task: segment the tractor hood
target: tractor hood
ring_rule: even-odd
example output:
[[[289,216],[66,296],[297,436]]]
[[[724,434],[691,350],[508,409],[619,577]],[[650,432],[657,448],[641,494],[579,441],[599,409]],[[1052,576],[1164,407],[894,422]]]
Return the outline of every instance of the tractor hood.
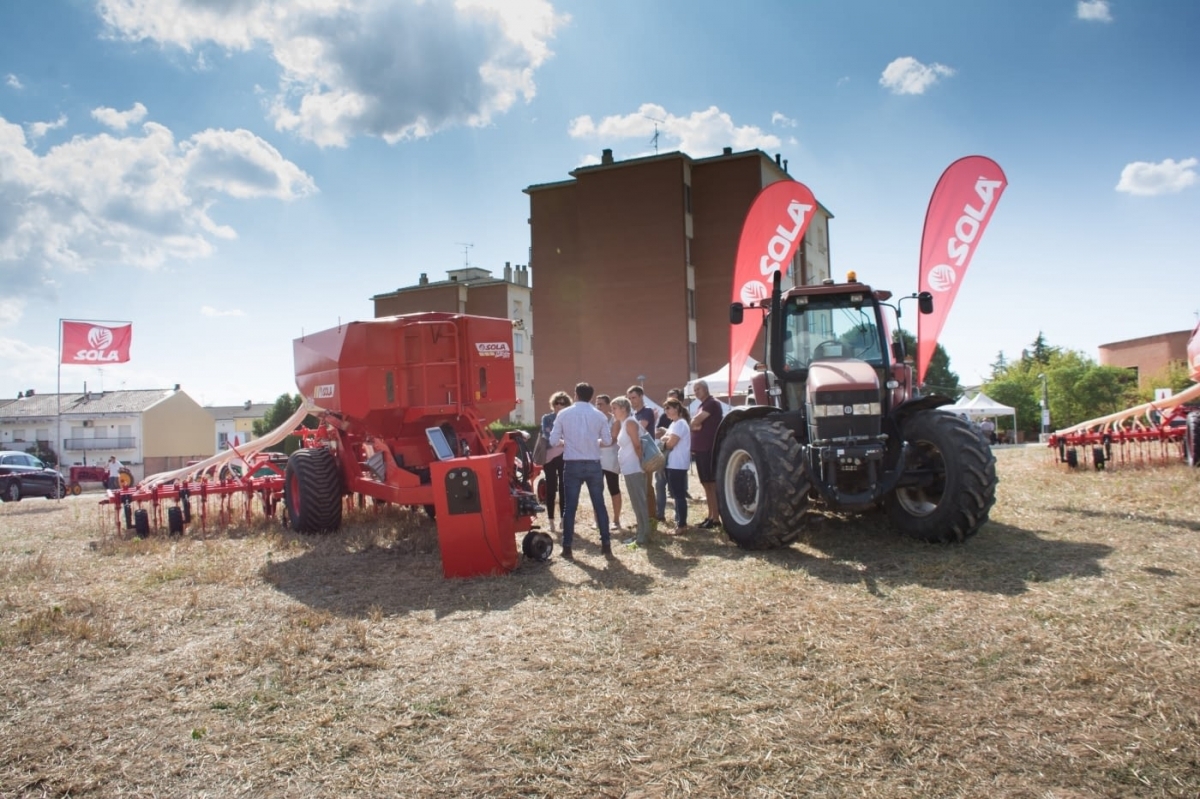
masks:
[[[808,390],[810,394],[816,392],[832,392],[868,390],[875,394],[878,402],[878,377],[874,368],[864,361],[854,359],[819,360],[810,365],[808,376]]]

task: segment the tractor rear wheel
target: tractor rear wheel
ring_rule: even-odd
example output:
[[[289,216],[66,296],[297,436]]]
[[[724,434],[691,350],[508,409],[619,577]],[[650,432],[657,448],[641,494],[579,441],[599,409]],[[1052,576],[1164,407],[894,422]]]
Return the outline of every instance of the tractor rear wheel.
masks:
[[[1196,467],[1200,466],[1200,453],[1197,448],[1200,444],[1200,411],[1190,411],[1186,418],[1185,451],[1186,460],[1189,466]]]
[[[974,534],[987,521],[990,508],[994,503],[997,480],[994,454],[968,421],[936,409],[916,412],[903,423],[901,433],[909,448],[904,474],[899,488],[885,498],[885,508],[892,522],[904,535],[932,542],[961,541]]]
[[[721,443],[716,470],[717,496],[722,526],[730,538],[742,549],[758,550],[786,546],[796,539],[801,531],[810,487],[801,470],[802,448],[785,425],[765,419],[756,419],[744,422],[734,427]]]
[[[306,534],[332,532],[340,528],[342,513],[342,482],[339,467],[332,451],[323,447],[296,450],[289,458],[285,472],[284,498],[289,526],[295,531]]]

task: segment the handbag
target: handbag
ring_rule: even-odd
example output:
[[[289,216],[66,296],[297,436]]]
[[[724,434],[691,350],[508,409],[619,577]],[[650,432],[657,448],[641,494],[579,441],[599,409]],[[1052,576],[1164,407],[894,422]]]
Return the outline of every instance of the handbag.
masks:
[[[541,466],[545,465],[547,458],[548,444],[546,435],[540,433],[533,447],[532,459],[535,464]]]
[[[653,437],[647,432],[643,432],[640,437],[642,452],[642,459],[641,464],[643,472],[648,473],[657,472],[665,466],[666,458]]]

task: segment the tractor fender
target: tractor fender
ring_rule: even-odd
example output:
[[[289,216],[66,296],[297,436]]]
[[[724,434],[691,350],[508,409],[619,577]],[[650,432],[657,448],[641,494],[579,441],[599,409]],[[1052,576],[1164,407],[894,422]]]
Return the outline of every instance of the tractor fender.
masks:
[[[927,394],[906,401],[893,408],[889,416],[897,426],[902,425],[903,421],[914,413],[925,410],[946,406],[954,403],[954,399],[938,394]]]
[[[783,413],[782,409],[768,405],[755,405],[735,408],[723,416],[716,435],[711,452],[713,474],[715,474],[718,456],[723,440],[735,426],[746,421]]]

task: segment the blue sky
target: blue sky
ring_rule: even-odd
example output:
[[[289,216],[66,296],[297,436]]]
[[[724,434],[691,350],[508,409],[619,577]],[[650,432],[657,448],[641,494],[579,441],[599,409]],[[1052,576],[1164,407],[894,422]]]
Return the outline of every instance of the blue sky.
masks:
[[[961,155],[984,154],[1002,165],[1010,182],[968,272],[940,339],[965,384],[980,382],[999,350],[1014,358],[1042,330],[1050,343],[1095,355],[1099,343],[1192,328],[1199,310],[1200,134],[1200,4],[1189,0],[924,0],[799,0],[751,3],[546,0],[361,0],[11,0],[0,5],[0,397],[56,388],[58,318],[134,321],[133,361],[105,368],[62,367],[63,390],[163,387],[178,383],[204,405],[270,400],[293,387],[292,338],[372,315],[371,296],[468,263],[493,270],[528,261],[528,185],[559,180],[609,147],[618,159],[648,154],[657,118],[660,151],[679,149],[701,158],[729,146],[779,153],[830,211],[833,269],[897,293],[914,291],[924,210],[941,171]]]

